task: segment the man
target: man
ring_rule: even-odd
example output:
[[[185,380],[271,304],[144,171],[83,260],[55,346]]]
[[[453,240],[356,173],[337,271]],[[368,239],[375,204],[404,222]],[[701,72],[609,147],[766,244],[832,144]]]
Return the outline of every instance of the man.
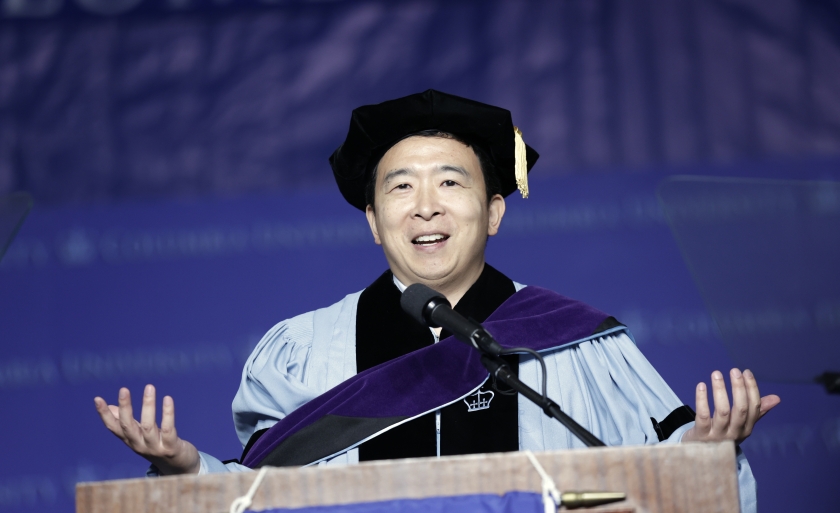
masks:
[[[778,396],[761,397],[751,372],[731,370],[732,408],[721,372],[711,374],[716,415],[710,413],[705,384],[697,384],[695,418],[638,351],[624,326],[601,312],[545,290],[516,283],[484,262],[487,239],[499,231],[505,212],[504,197],[518,188],[527,194],[527,174],[539,155],[523,143],[508,111],[432,90],[354,111],[347,139],[330,159],[341,192],[352,205],[365,212],[375,243],[382,246],[390,269],[365,290],[348,296],[334,305],[281,322],[262,339],[247,362],[233,408],[237,432],[245,449],[242,463],[225,464],[178,437],[174,427],[174,400],[165,396],[160,429],[155,424],[155,390],[147,385],[139,423],[133,417],[128,389],[120,389],[119,406],[109,406],[97,396],[96,407],[107,428],[153,464],[153,473],[170,474],[245,470],[267,464],[353,463],[360,460],[530,449],[543,450],[582,446],[566,429],[532,405],[491,382],[467,348],[447,338],[449,334],[420,326],[399,308],[400,293],[409,285],[420,282],[444,294],[457,311],[487,325],[504,346],[520,339],[534,339],[548,364],[548,394],[572,417],[609,445],[732,440],[739,443],[749,436],[756,421],[779,402]],[[505,357],[522,380],[537,389],[540,378],[536,360],[529,355]],[[755,509],[754,481],[745,457],[738,451],[742,510]]]

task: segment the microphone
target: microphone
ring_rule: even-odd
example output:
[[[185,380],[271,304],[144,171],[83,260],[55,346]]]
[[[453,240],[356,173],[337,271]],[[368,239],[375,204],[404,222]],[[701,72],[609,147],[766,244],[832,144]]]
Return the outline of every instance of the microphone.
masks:
[[[452,333],[457,338],[482,352],[481,362],[495,378],[506,384],[540,407],[547,415],[559,421],[588,447],[606,445],[562,411],[559,406],[546,395],[546,368],[542,357],[534,350],[523,348],[516,348],[511,350],[532,353],[541,364],[543,383],[541,394],[527,386],[510,369],[506,362],[499,356],[504,350],[479,323],[468,319],[453,310],[450,304],[443,295],[422,284],[415,284],[408,287],[402,294],[400,302],[402,309],[421,324],[430,327],[441,327]]]
[[[481,324],[466,318],[452,309],[451,305],[443,295],[420,283],[408,286],[403,293],[400,302],[402,309],[421,324],[430,327],[441,327],[450,332],[458,339],[486,353],[497,356],[504,350],[481,325]]]

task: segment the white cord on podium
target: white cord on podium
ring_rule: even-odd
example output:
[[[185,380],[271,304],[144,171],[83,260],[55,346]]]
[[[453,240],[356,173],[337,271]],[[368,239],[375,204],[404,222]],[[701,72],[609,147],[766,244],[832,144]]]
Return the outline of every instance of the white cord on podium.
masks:
[[[265,475],[270,467],[262,467],[258,473],[248,492],[244,495],[235,499],[231,504],[230,509],[230,513],[242,513],[251,506],[253,498]]]
[[[557,509],[561,502],[561,495],[553,480],[543,468],[530,450],[523,451],[534,467],[540,475],[542,480],[542,495],[545,513],[557,513]]]

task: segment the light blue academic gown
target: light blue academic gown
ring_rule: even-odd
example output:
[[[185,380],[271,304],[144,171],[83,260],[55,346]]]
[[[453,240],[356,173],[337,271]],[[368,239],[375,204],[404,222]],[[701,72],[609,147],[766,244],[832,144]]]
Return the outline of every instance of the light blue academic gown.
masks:
[[[651,417],[660,421],[683,404],[643,355],[626,332],[618,332],[585,341],[572,347],[544,354],[548,378],[548,394],[565,412],[609,446],[675,443],[695,424],[689,423],[676,430],[667,440],[660,442],[651,422]],[[272,426],[301,405],[356,374],[355,346],[356,310],[361,292],[357,292],[328,307],[303,314],[275,325],[259,342],[244,366],[240,387],[233,401],[233,417],[238,436],[244,447],[254,432]],[[543,451],[585,447],[568,430],[529,401],[521,400],[519,404],[519,450]],[[756,512],[756,486],[748,461],[739,448],[737,455],[738,477],[742,512]],[[539,389],[539,364],[530,356],[520,356],[519,377],[532,388]],[[209,454],[201,453],[201,473],[252,470],[236,463],[224,464]],[[352,449],[320,464],[354,464],[358,462],[358,449]],[[441,418],[441,437],[446,437],[446,418]],[[525,286],[515,283],[517,291]]]

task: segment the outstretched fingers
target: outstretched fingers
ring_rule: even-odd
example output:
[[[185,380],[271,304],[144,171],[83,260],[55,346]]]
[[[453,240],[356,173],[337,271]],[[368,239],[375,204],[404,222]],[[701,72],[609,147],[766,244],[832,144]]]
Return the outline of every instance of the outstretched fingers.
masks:
[[[694,429],[697,435],[702,436],[707,434],[711,428],[711,415],[706,384],[701,382],[696,387],[695,410],[696,410],[695,423]]]
[[[156,406],[155,387],[150,384],[145,387],[143,396],[140,425],[140,430],[144,441],[147,446],[152,447],[158,443],[159,435],[156,423]]]
[[[748,391],[746,385],[744,377],[738,368],[733,368],[730,372],[730,379],[732,390],[732,406],[729,430],[732,435],[737,440],[749,435],[752,425],[748,423],[749,413]]]
[[[95,396],[94,401],[96,409],[107,429],[122,439],[124,438],[118,418],[118,414],[113,406],[109,406],[103,398]]]
[[[197,473],[200,469],[200,458],[197,450],[192,444],[179,438],[175,426],[174,400],[168,396],[164,397],[162,404],[162,417],[159,429],[156,423],[156,393],[154,385],[147,385],[144,390],[140,415],[140,422],[134,419],[129,389],[120,388],[118,405],[108,405],[106,401],[99,396],[94,399],[96,409],[106,427],[134,451],[154,464],[165,474]]]
[[[759,390],[756,379],[749,369],[745,369],[743,372],[743,376],[748,400],[748,412],[746,424],[750,429],[761,416],[761,399]],[[746,435],[750,435],[749,431]]]
[[[714,403],[714,416],[712,422],[712,436],[721,436],[727,433],[729,426],[731,413],[729,400],[725,382],[722,373],[716,370],[712,374],[712,391]]]
[[[695,426],[683,435],[683,441],[713,441],[732,440],[739,444],[751,434],[754,424],[767,412],[781,402],[780,398],[775,395],[761,396],[754,376],[748,369],[741,373],[740,369],[735,368],[730,371],[730,377],[732,388],[732,402],[731,409],[726,385],[722,373],[715,370],[712,374],[712,393],[714,404],[714,415],[711,414],[705,383],[699,383],[696,388],[696,409]]]
[[[177,432],[175,428],[175,412],[174,401],[171,396],[165,396],[163,400],[163,407],[161,423],[161,441],[165,447],[172,448],[178,440]]]
[[[134,419],[130,393],[128,389],[124,387],[120,389],[118,396],[118,414],[119,424],[123,434],[122,438],[131,446],[133,447],[141,437],[139,430],[139,423]]]
[[[772,394],[762,397],[759,390],[756,380],[752,372],[747,369],[743,373],[749,396],[750,412],[751,418],[754,418],[753,424],[782,401],[778,395]]]
[[[779,396],[774,394],[761,397],[760,408],[760,418],[761,418],[774,407],[780,404],[781,400]]]

